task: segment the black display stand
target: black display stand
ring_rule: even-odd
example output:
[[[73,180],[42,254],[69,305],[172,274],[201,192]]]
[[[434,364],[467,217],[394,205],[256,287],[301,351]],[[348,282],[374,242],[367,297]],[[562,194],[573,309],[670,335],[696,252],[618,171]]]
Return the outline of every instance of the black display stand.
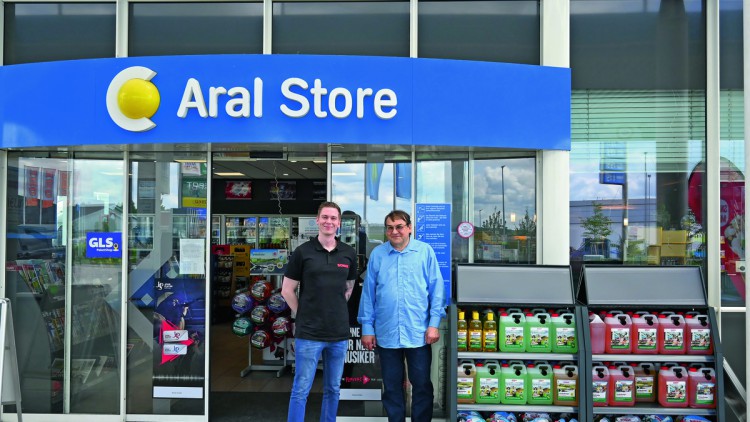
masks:
[[[722,356],[718,326],[714,309],[708,306],[701,268],[694,266],[671,266],[667,267],[588,265],[583,268],[579,296],[588,305],[585,314],[588,323],[588,311],[598,311],[616,309],[626,311],[650,311],[657,312],[673,310],[695,310],[709,317],[711,329],[711,334],[714,344],[714,351],[712,355],[691,355],[591,354],[591,341],[589,329],[584,330],[580,349],[585,349],[585,369],[579,372],[579,376],[585,379],[587,403],[587,414],[592,416],[587,420],[593,420],[594,415],[609,415],[626,414],[641,415],[652,414],[675,415],[699,415],[718,421],[724,421],[723,355]],[[592,382],[591,368],[593,363],[605,361],[701,363],[712,366],[716,374],[716,409],[676,408],[665,408],[656,403],[638,403],[633,407],[617,407],[611,406],[593,407],[591,386]]]
[[[457,378],[454,370],[448,370],[448,388],[449,420],[455,420],[458,410],[522,412],[577,413],[579,421],[587,420],[586,416],[590,410],[588,389],[583,372],[585,357],[583,343],[580,339],[585,327],[582,322],[588,320],[583,306],[576,305],[570,270],[569,266],[538,266],[514,265],[510,266],[477,264],[458,264],[456,268],[456,281],[455,302],[450,305],[449,354],[449,368],[462,359],[535,360],[560,361],[576,361],[579,367],[578,406],[511,405],[499,404],[457,404]],[[569,308],[574,311],[579,342],[578,354],[540,353],[472,352],[457,352],[457,309],[462,306],[519,307],[527,308],[542,307],[546,308],[559,306]]]

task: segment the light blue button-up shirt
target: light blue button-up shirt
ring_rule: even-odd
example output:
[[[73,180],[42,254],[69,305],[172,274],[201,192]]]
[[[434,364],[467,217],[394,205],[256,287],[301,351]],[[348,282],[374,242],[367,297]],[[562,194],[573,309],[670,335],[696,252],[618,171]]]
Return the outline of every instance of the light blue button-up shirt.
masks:
[[[415,348],[425,345],[425,333],[428,327],[438,327],[441,319],[445,317],[444,290],[443,281],[436,256],[430,245],[412,238],[402,252],[395,250],[389,241],[375,248],[370,255],[367,272],[360,301],[358,320],[362,326],[362,335],[375,335],[379,346],[386,348]]]

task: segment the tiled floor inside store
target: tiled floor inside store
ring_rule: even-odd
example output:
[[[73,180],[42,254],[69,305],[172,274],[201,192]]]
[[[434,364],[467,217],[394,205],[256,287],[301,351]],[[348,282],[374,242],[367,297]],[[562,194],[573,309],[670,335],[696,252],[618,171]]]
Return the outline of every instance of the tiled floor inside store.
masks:
[[[223,324],[213,325],[211,333],[212,337],[211,362],[211,392],[277,392],[290,393],[293,377],[291,368],[277,377],[277,370],[253,370],[242,378],[239,373],[250,365],[249,353],[250,349],[250,336],[240,337],[235,335],[232,331],[231,321]],[[322,393],[322,382],[317,378],[313,385],[312,393]],[[262,356],[259,350],[255,350],[253,354],[254,364],[258,364]]]

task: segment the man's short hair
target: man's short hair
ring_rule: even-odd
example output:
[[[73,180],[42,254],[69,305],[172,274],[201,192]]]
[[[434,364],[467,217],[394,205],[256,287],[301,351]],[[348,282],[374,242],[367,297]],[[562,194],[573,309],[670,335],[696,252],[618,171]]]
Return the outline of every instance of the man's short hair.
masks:
[[[387,220],[389,219],[394,222],[398,219],[405,221],[407,226],[411,226],[411,222],[410,215],[406,212],[402,210],[394,210],[387,214],[384,220],[384,225],[387,225]]]
[[[317,216],[320,216],[321,212],[323,208],[335,208],[338,212],[339,217],[340,219],[342,213],[340,208],[339,205],[334,202],[324,202],[322,203],[321,203],[318,209]]]

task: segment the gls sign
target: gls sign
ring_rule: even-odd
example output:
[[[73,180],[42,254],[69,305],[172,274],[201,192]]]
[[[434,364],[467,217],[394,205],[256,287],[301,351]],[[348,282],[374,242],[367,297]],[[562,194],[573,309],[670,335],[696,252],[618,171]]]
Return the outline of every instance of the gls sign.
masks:
[[[86,258],[121,258],[122,256],[121,248],[122,240],[122,234],[118,232],[92,232],[86,234]]]

